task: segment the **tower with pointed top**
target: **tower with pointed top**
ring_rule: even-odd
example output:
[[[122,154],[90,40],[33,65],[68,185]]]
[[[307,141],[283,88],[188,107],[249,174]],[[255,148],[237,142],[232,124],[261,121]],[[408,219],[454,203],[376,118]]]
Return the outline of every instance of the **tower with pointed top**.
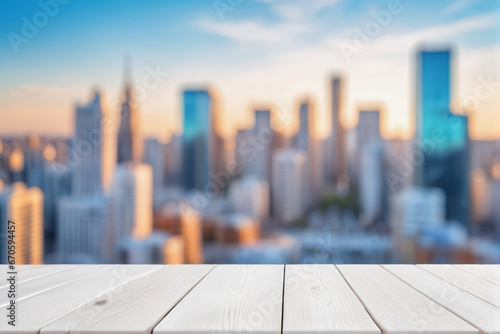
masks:
[[[142,157],[142,138],[140,132],[140,123],[139,112],[135,98],[130,76],[130,62],[126,60],[125,71],[125,77],[124,94],[120,117],[120,127],[118,132],[117,145],[117,163],[130,162],[140,162]]]

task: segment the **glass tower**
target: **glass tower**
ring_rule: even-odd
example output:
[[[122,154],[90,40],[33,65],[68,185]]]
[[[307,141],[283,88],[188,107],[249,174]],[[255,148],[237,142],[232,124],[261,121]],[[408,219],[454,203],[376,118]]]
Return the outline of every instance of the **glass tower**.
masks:
[[[186,189],[202,189],[208,184],[211,162],[211,153],[213,145],[213,122],[212,118],[213,110],[213,100],[208,90],[185,90],[183,94],[184,119],[183,121],[184,131],[182,136],[184,185]]]
[[[423,153],[424,161],[417,169],[417,184],[426,187],[440,188],[444,191],[446,198],[446,213],[447,219],[457,221],[467,226],[469,219],[468,153],[467,117],[453,114],[450,110],[451,81],[450,77],[451,71],[451,53],[448,49],[441,51],[421,51],[417,54],[416,89],[416,139],[417,151]]]

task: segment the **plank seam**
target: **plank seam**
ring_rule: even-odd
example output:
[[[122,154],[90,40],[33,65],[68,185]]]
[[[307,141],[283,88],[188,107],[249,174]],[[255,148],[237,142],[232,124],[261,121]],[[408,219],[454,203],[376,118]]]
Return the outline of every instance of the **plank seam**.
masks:
[[[122,283],[116,286],[110,290],[108,290],[100,294],[86,302],[76,306],[65,313],[61,315],[49,322],[47,322],[40,326],[40,328],[38,331],[39,334],[43,328],[57,321],[78,309],[83,306],[90,301],[94,301],[100,299],[104,295],[115,290],[124,286],[125,285],[142,277],[160,269],[159,267],[151,271],[146,272],[128,281]],[[100,271],[93,274],[82,277],[82,279],[86,277],[96,275],[105,271],[115,268],[119,267],[119,265],[112,265]],[[78,327],[88,322],[90,320],[88,319],[78,325]],[[74,280],[63,285],[71,283],[78,280]],[[67,333],[69,334],[75,330],[73,329]]]
[[[374,323],[379,329],[382,334],[384,333],[384,331],[381,326],[374,318],[367,308],[364,302],[363,301],[350,284],[342,272],[338,267],[337,265],[333,265],[334,267],[340,274],[351,290],[358,299],[363,307]]]
[[[482,278],[482,279],[497,285],[500,285],[500,284],[482,276],[479,276],[481,275],[474,273],[476,272],[469,271],[463,268],[459,265],[452,265],[452,266],[461,270],[469,274],[471,274],[477,277]]]
[[[168,315],[189,293],[207,277],[218,265],[216,263],[202,278],[187,291],[171,309],[155,324],[152,328],[150,333],[148,334],[152,334],[159,323],[161,323]]]
[[[460,290],[473,296],[493,306],[498,308],[498,306],[487,300],[475,294],[464,289],[463,287],[455,285],[442,278],[430,271],[426,269],[426,268],[419,265],[417,267],[431,274],[441,280],[455,287]],[[482,278],[481,279],[489,283],[496,284]],[[476,275],[472,274],[470,274],[474,276]]]
[[[457,317],[461,319],[473,327],[477,329],[480,333],[484,333],[482,329],[479,328],[470,322],[466,319],[456,313],[439,302],[428,296],[422,292],[418,289],[414,287],[386,268],[385,265],[381,265],[382,269],[383,268],[392,275],[394,276],[402,282],[410,287],[414,290],[421,294],[425,297],[439,305]],[[434,275],[433,275],[442,281],[446,284],[450,286],[458,289],[458,288],[451,284]],[[414,266],[422,270],[427,273],[431,273],[416,265]],[[472,295],[474,297],[477,299],[482,301],[482,300]]]
[[[282,301],[281,318],[281,333],[283,334],[284,315],[284,303],[285,293],[286,269],[286,265],[285,263],[283,270],[283,278],[282,283],[283,281],[282,296]]]

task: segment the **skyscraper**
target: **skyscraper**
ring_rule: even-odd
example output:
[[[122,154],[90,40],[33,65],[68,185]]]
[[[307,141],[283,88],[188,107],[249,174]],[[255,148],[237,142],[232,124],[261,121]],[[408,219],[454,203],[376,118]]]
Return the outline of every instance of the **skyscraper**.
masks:
[[[6,241],[8,220],[12,220],[15,224],[15,230],[14,237],[16,249],[15,256],[15,264],[43,264],[43,193],[39,188],[35,187],[28,188],[22,183],[16,183],[12,185],[3,187],[0,183],[0,232],[1,236],[0,259],[0,263],[7,263],[7,243]]]
[[[83,106],[77,106],[74,143],[72,151],[75,167],[72,177],[72,196],[60,198],[57,207],[57,248],[62,261],[67,262],[84,263],[101,262],[110,252],[110,242],[109,237],[113,211],[111,199],[105,195],[110,190],[112,179],[116,164],[116,139],[113,123],[105,106],[102,96],[96,91],[93,101]]]
[[[306,183],[306,169],[307,157],[305,151],[284,149],[276,151],[273,157],[273,189],[272,193],[273,205],[273,211],[275,219],[280,223],[290,223],[302,217],[305,212],[306,206],[306,195],[304,191],[304,187]]]
[[[363,152],[368,143],[381,140],[380,131],[380,112],[377,110],[361,110],[359,112],[358,123],[356,127],[356,138],[355,163],[351,172],[351,177],[354,183],[359,185],[362,175],[361,163]]]
[[[151,166],[144,164],[138,164],[130,163],[128,164],[119,164],[116,170],[113,186],[112,195],[115,209],[113,233],[114,245],[116,245],[120,239],[131,236],[137,239],[144,239],[150,235],[152,231],[153,217],[153,203],[152,199],[153,191],[153,171]]]
[[[108,190],[110,185],[113,172],[116,161],[115,148],[116,142],[109,114],[104,103],[103,98],[99,92],[95,92],[93,101],[86,105],[78,105],[76,109],[75,135],[74,144],[70,161],[74,164],[73,183],[72,190],[75,195],[87,195],[98,194]]]
[[[124,100],[121,107],[120,122],[120,127],[118,132],[117,151],[117,163],[126,162],[140,162],[142,157],[143,144],[140,129],[140,117],[138,107],[136,103],[132,86],[130,80],[126,78],[124,94]]]
[[[164,166],[165,162],[165,153],[166,155],[165,145],[160,142],[155,138],[148,138],[145,142],[143,160],[144,163],[152,167],[153,177],[153,190],[154,198],[157,198],[162,187],[164,182],[165,170]]]
[[[334,77],[331,81],[331,91],[332,123],[332,132],[335,139],[334,140],[335,145],[334,150],[333,177],[334,185],[338,182],[341,177],[347,174],[346,142],[344,125],[342,125],[341,118],[344,100],[344,85],[342,77]]]
[[[215,111],[213,98],[210,92],[205,89],[200,90],[185,90],[183,93],[183,109],[184,109],[183,122],[184,130],[182,138],[184,185],[186,189],[202,189],[209,183],[209,174],[212,168],[213,161],[214,139],[214,132],[213,115]]]
[[[468,158],[468,148],[467,117],[453,114],[450,110],[451,80],[451,53],[448,49],[443,51],[421,51],[417,54],[416,89],[416,143],[417,149],[424,154],[424,161],[417,169],[417,184],[422,186],[439,188],[444,191],[446,200],[446,213],[447,219],[461,222],[467,226],[469,219],[469,186],[468,177],[469,173]]]
[[[365,225],[370,225],[376,223],[381,220],[383,208],[384,188],[385,181],[384,174],[384,153],[382,143],[380,140],[366,143],[362,150],[360,164],[360,172],[359,189],[361,212],[360,220]]]
[[[296,149],[306,152],[307,156],[306,170],[307,180],[306,185],[304,190],[307,194],[308,201],[308,205],[313,204],[318,199],[322,185],[323,167],[324,162],[319,150],[321,146],[319,141],[313,136],[314,129],[313,125],[316,111],[313,104],[307,99],[300,104],[299,113],[299,119],[300,121],[299,130],[295,137],[294,144]]]
[[[263,180],[272,185],[272,157],[274,148],[275,134],[271,127],[271,111],[268,109],[259,109],[254,112],[255,118],[255,123],[250,134],[247,139],[248,140],[247,144],[253,148],[253,154],[249,154],[246,163],[245,174],[256,176],[259,180]]]

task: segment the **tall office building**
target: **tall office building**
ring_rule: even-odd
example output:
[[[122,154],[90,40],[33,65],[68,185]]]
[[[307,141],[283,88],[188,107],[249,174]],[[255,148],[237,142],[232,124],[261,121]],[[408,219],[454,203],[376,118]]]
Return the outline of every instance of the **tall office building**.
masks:
[[[120,119],[120,126],[118,131],[117,150],[117,161],[118,163],[135,161],[133,162],[140,162],[142,157],[143,143],[140,131],[140,116],[137,104],[135,98],[130,78],[125,78],[125,85],[123,101],[121,108]]]
[[[299,117],[300,123],[298,132],[294,139],[294,147],[307,153],[306,173],[307,177],[306,188],[303,190],[307,193],[308,205],[312,205],[318,199],[322,185],[322,180],[323,172],[322,168],[324,163],[320,154],[319,148],[321,147],[320,142],[313,136],[314,128],[315,110],[313,104],[307,99],[300,104],[299,113]]]
[[[164,166],[165,160],[165,149],[164,145],[155,138],[148,138],[145,142],[145,148],[143,158],[143,162],[148,165],[152,166],[153,178],[153,193],[155,199],[157,197],[162,187],[164,182],[165,170]]]
[[[58,163],[54,161],[47,161],[44,167],[43,174],[43,185],[42,190],[44,194],[44,223],[45,247],[46,253],[53,253],[56,246],[57,230],[57,202],[61,197],[70,195],[71,189],[71,174],[67,173],[61,173],[58,167]]]
[[[383,146],[381,141],[370,141],[364,146],[361,154],[360,169],[359,191],[361,211],[360,221],[365,225],[370,225],[381,221],[383,210],[384,186],[385,182],[384,173],[384,153]]]
[[[332,119],[332,133],[334,137],[334,152],[333,175],[333,183],[336,184],[347,174],[346,141],[346,136],[344,127],[341,120],[341,116],[344,104],[344,80],[340,77],[334,77],[331,81],[331,97]]]
[[[110,230],[113,219],[113,206],[111,198],[103,195],[94,195],[92,196],[78,196],[62,197],[58,204],[57,235],[57,246],[59,257],[61,263],[99,263],[111,260],[112,250],[111,230]]]
[[[39,188],[35,187],[28,188],[22,183],[16,183],[10,186],[3,186],[0,184],[0,229],[1,238],[0,257],[0,263],[7,263],[7,236],[9,235],[7,225],[9,219],[15,223],[15,228],[14,239],[16,248],[15,255],[15,264],[43,264],[43,194]]]
[[[116,141],[110,119],[102,96],[99,92],[95,92],[93,101],[86,105],[78,105],[76,109],[75,135],[74,144],[72,151],[73,156],[68,159],[74,164],[72,192],[76,195],[88,195],[99,194],[105,191],[109,190],[116,160],[116,153],[115,149]]]
[[[280,223],[290,223],[302,217],[305,212],[306,206],[306,196],[304,188],[307,181],[306,171],[307,156],[304,151],[294,150],[285,150],[277,150],[273,157],[273,186],[272,191],[273,207],[273,213],[276,220]]]
[[[165,163],[165,181],[164,185],[171,187],[181,187],[183,178],[182,165],[182,137],[177,135],[173,134],[169,142],[165,146]]]
[[[118,164],[114,178],[112,194],[115,211],[113,229],[113,244],[116,245],[120,239],[131,236],[137,239],[144,239],[150,235],[152,231],[153,219],[153,203],[152,199],[153,191],[153,173],[151,165],[129,163],[127,164]]]
[[[75,166],[72,175],[72,183],[71,196],[61,198],[57,204],[57,249],[61,262],[89,263],[96,262],[101,262],[107,259],[110,254],[110,231],[113,215],[111,199],[105,195],[110,191],[112,179],[116,164],[116,137],[112,117],[105,106],[104,100],[100,93],[96,92],[93,101],[86,105],[77,105],[75,128],[75,137],[71,152],[70,161],[74,161]]]
[[[380,112],[377,110],[361,110],[359,112],[358,123],[356,129],[356,137],[355,162],[351,177],[354,183],[359,185],[362,175],[361,163],[363,151],[369,142],[377,141],[377,142],[381,140],[380,131]]]
[[[211,94],[208,90],[187,90],[183,92],[183,110],[184,108],[183,123],[184,127],[182,137],[184,187],[189,190],[196,189],[202,189],[209,183],[209,174],[213,167],[213,154],[215,142],[214,119],[215,107],[214,100]]]
[[[252,154],[248,154],[248,158],[246,162],[245,174],[256,176],[259,180],[263,180],[272,185],[272,157],[274,148],[275,134],[271,127],[271,111],[267,109],[260,109],[255,111],[255,123],[249,135],[249,141],[247,146],[252,149]]]
[[[443,51],[421,51],[417,54],[416,89],[416,148],[424,154],[424,163],[419,166],[417,173],[417,184],[421,186],[439,188],[444,191],[446,199],[446,213],[448,220],[458,221],[467,226],[469,221],[469,186],[468,148],[467,117],[453,114],[450,110],[451,80],[451,53],[448,49]]]

